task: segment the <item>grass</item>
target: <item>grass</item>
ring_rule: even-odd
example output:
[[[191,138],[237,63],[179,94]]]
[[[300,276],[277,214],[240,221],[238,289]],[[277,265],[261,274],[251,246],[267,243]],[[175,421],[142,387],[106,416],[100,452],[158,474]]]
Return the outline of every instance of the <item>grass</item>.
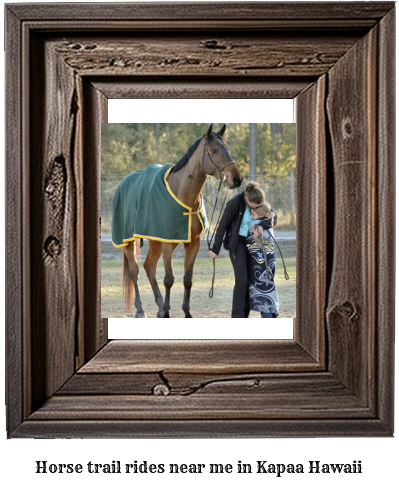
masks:
[[[232,293],[234,282],[234,275],[232,266],[229,257],[221,256],[216,259],[216,275],[213,299],[209,298],[209,291],[211,287],[213,268],[211,259],[206,255],[201,255],[196,261],[194,271],[194,281],[190,300],[192,314],[196,317],[204,317],[217,318],[230,317]],[[122,260],[107,259],[102,261],[101,270],[101,297],[102,317],[134,317],[134,310],[128,312],[124,309],[122,301]],[[280,306],[280,317],[294,317],[296,301],[296,257],[284,257],[290,279],[286,281],[284,277],[282,263],[277,255],[277,269],[275,279],[279,296]],[[183,317],[181,306],[183,298],[183,277],[184,271],[182,258],[175,258],[174,265],[175,283],[171,292],[171,304],[172,316]],[[139,283],[141,297],[148,317],[155,317],[157,309],[149,283],[141,262]],[[163,264],[161,259],[158,268],[157,276],[161,292],[163,292]],[[259,317],[259,313],[252,312],[253,317]]]

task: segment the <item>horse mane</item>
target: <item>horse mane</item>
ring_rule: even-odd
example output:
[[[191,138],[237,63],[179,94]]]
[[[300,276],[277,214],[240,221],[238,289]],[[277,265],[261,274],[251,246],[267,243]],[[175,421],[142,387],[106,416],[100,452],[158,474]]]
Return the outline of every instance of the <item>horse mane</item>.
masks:
[[[196,140],[189,148],[186,153],[177,163],[174,167],[173,166],[172,172],[177,172],[181,169],[186,165],[201,141],[203,137],[202,136]]]
[[[202,136],[196,140],[189,148],[184,156],[178,161],[174,167],[173,166],[172,172],[177,172],[181,169],[186,165],[201,141],[202,140]]]
[[[181,169],[186,165],[196,149],[203,138],[203,136],[202,136],[196,140],[189,148],[186,153],[177,163],[174,167],[173,166],[172,172],[177,172]],[[215,137],[219,138],[223,140],[223,138],[218,134],[214,132],[213,131],[209,138],[209,140],[211,140]]]

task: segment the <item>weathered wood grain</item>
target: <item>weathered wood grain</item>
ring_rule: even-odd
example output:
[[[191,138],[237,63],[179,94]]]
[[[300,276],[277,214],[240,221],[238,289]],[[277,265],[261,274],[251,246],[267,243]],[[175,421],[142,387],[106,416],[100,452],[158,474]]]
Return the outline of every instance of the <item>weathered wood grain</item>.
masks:
[[[21,74],[22,68],[21,64],[12,62],[13,57],[17,59],[22,48],[22,38],[19,29],[19,21],[11,11],[5,10],[6,22],[5,49],[8,54],[5,64],[5,69],[8,74],[6,81],[6,90],[8,95],[5,101],[5,118],[7,122],[14,130],[7,136],[5,150],[7,163],[5,170],[5,179],[7,183],[5,195],[5,215],[6,219],[5,240],[6,253],[5,260],[5,274],[7,283],[5,287],[6,297],[6,311],[5,315],[6,327],[6,345],[7,353],[6,370],[7,374],[6,387],[6,394],[8,403],[7,412],[7,423],[11,431],[20,424],[24,416],[24,389],[29,382],[26,378],[24,367],[29,367],[26,363],[20,362],[23,355],[24,325],[28,319],[27,309],[29,305],[29,276],[29,260],[27,256],[29,249],[29,244],[24,239],[24,233],[29,227],[29,220],[27,212],[27,202],[24,198],[26,181],[23,168],[23,156],[24,148],[20,142],[22,138],[22,120],[21,116],[23,100],[20,95],[22,88]],[[20,222],[16,225],[9,224],[10,222]]]
[[[226,420],[231,421],[238,420],[283,419],[298,418],[307,419],[314,418],[314,409],[318,411],[317,420],[343,418],[341,419],[356,418],[361,419],[372,418],[374,414],[368,409],[361,406],[356,396],[320,393],[282,394],[277,396],[269,395],[245,394],[240,391],[234,406],[228,394],[221,394],[185,396],[164,396],[156,398],[152,396],[131,397],[127,396],[76,396],[52,397],[45,405],[30,416],[30,421],[55,420],[61,417],[65,420],[151,420],[185,420],[194,418],[198,421],[205,420]],[[328,405],[325,399],[329,399]]]
[[[162,379],[162,375],[154,373],[150,374],[121,374],[117,373],[105,374],[89,374],[77,373],[56,393],[62,395],[95,395],[106,394],[117,395],[123,390],[125,395],[152,395],[154,392],[154,387],[165,384]]]
[[[325,391],[327,395],[336,394],[346,394],[345,387],[330,374],[327,372],[315,373],[305,372],[283,373],[245,374],[223,375],[214,375],[171,373],[161,375],[163,379],[169,387],[171,395],[190,395],[198,392],[202,394],[234,394],[243,393],[247,394],[254,393],[261,395],[272,395],[276,397],[280,394],[284,394],[288,391],[297,394],[305,392],[308,393]]]
[[[254,33],[267,31],[272,32],[305,32],[322,33],[326,31],[333,31],[340,35],[357,32],[359,35],[364,34],[378,22],[380,18],[359,18],[347,19],[332,18],[306,19],[298,17],[290,19],[247,19],[246,21],[228,18],[222,19],[190,19],[158,20],[114,19],[110,18],[106,20],[102,19],[75,20],[72,26],[72,21],[63,19],[57,20],[30,20],[25,22],[26,27],[33,30],[40,29],[50,32],[56,30],[60,30],[77,33],[81,32],[90,33],[104,31],[116,34],[147,31],[163,33],[168,32],[202,32],[213,33],[250,32]]]
[[[183,419],[195,416],[198,420],[226,418],[231,420],[246,419],[277,419],[297,417],[318,419],[355,417],[373,418],[373,411],[369,408],[363,407],[358,397],[349,393],[340,381],[328,373],[311,374],[307,373],[279,374],[215,377],[211,376],[196,389],[186,389],[186,374],[181,374],[158,377],[154,374],[80,374],[76,376],[38,411],[31,416],[31,420],[53,420],[61,415],[71,420],[82,419],[150,419]],[[159,381],[170,390],[168,394],[157,394]],[[116,385],[110,385],[115,380],[119,382],[119,389],[116,394],[111,389],[117,390]],[[145,389],[152,381],[153,387],[151,391]],[[90,378],[94,382],[89,386]]]
[[[73,73],[67,65],[50,49],[45,57],[42,42],[38,40],[32,44],[36,63],[31,75],[31,158],[35,166],[31,173],[31,223],[33,231],[31,244],[32,260],[32,323],[31,338],[33,399],[31,404],[38,404],[56,391],[75,370],[75,329],[78,313],[76,297],[76,259],[75,244],[76,190],[74,174],[74,152],[77,112],[79,106]],[[43,79],[56,80],[56,83],[43,84]]]
[[[373,395],[375,375],[370,362],[370,353],[375,347],[375,282],[376,256],[374,243],[377,231],[375,153],[377,131],[376,104],[376,32],[374,28],[352,48],[328,73],[329,93],[327,103],[328,124],[331,140],[331,159],[333,179],[330,183],[333,191],[334,211],[332,215],[332,258],[327,317],[328,339],[331,344],[329,355],[330,367],[349,389],[368,403]]]
[[[121,394],[125,396],[162,395],[178,395],[185,396],[198,393],[203,394],[221,394],[236,395],[241,393],[274,395],[285,394],[288,390],[295,394],[299,394],[305,391],[310,394],[314,391],[320,393],[325,392],[327,396],[334,394],[342,395],[346,393],[345,387],[329,373],[323,373],[315,374],[307,372],[283,373],[211,374],[162,371],[158,373],[90,373],[78,372],[57,392],[56,396],[69,395],[114,395]],[[329,399],[325,397],[328,404]]]
[[[337,61],[356,41],[358,35],[350,33],[339,36],[327,33],[311,36],[305,34],[285,35],[282,40],[280,35],[274,35],[269,32],[252,33],[236,32],[234,36],[226,34],[200,35],[193,33],[189,36],[171,34],[151,37],[147,34],[126,35],[116,39],[106,36],[78,37],[55,43],[55,48],[66,64],[82,75],[99,76],[111,75],[136,76],[154,75],[161,76],[193,76],[197,75],[246,77],[261,76],[281,77],[300,76],[320,76],[333,66]]]
[[[171,77],[164,79],[153,77],[130,76],[115,79],[98,77],[92,78],[92,85],[108,99],[135,99],[160,98],[173,99],[216,98],[241,99],[246,95],[251,98],[267,98],[271,99],[280,98],[295,98],[308,87],[313,80],[312,78],[292,78],[288,80],[284,78],[246,78],[238,80],[227,77],[215,77],[211,79]]]
[[[395,145],[391,142],[396,139],[395,120],[395,92],[396,88],[395,75],[395,10],[391,10],[380,22],[379,27],[378,85],[379,86],[378,97],[376,101],[378,114],[377,141],[376,187],[378,216],[376,246],[376,282],[378,283],[376,299],[376,336],[377,344],[374,352],[376,357],[386,356],[386,360],[381,362],[377,371],[377,383],[378,393],[376,404],[379,416],[386,425],[393,430],[394,424],[394,375],[389,364],[394,364],[395,330],[395,285],[395,273],[396,249],[395,234],[396,220],[395,215],[396,193],[395,184],[396,162]]]
[[[104,20],[108,21],[134,19],[153,21],[157,19],[173,21],[179,20],[182,24],[193,19],[212,20],[216,18],[228,20],[248,21],[263,19],[278,21],[282,24],[290,20],[298,24],[302,23],[304,29],[310,21],[337,21],[341,23],[352,22],[358,25],[363,25],[369,20],[376,22],[382,18],[387,12],[393,8],[393,2],[380,2],[373,4],[369,2],[358,2],[354,5],[349,2],[325,2],[318,4],[303,2],[301,6],[295,6],[289,2],[246,2],[238,3],[228,2],[218,3],[214,2],[188,3],[184,6],[165,2],[166,3],[144,4],[135,3],[125,4],[121,3],[89,5],[59,4],[37,4],[33,10],[28,4],[10,5],[8,9],[21,20],[70,20],[74,21],[86,19],[94,22]]]
[[[83,373],[102,373],[117,372],[122,373],[153,372],[161,372],[165,374],[175,372],[218,374],[286,370],[295,370],[299,371],[310,370],[318,370],[321,366],[310,354],[294,341],[288,340],[172,340],[112,340],[89,362],[79,370]]]
[[[91,357],[108,341],[107,320],[101,320],[101,268],[98,264],[101,260],[101,150],[101,123],[107,121],[107,105],[108,101],[102,93],[93,87],[92,83],[85,83],[83,89],[84,111],[82,118],[82,123],[85,143],[83,149],[81,161],[84,167],[82,186],[83,219],[79,235],[84,262],[83,275],[84,273],[82,300],[82,306],[84,307],[82,324],[79,333],[84,343],[84,350],[81,357],[80,365],[85,362]]]
[[[148,438],[242,438],[321,437],[373,437],[388,436],[392,434],[390,429],[382,427],[381,422],[377,419],[347,419],[343,418],[331,419],[326,418],[320,419],[292,418],[280,420],[276,419],[270,419],[256,420],[252,419],[242,420],[197,420],[192,417],[186,420],[144,420],[124,420],[120,419],[104,420],[49,420],[25,421],[15,433],[15,438]]]
[[[326,77],[322,76],[296,98],[297,148],[297,192],[298,196],[297,209],[297,312],[294,331],[294,338],[318,361],[324,364],[326,358],[325,313],[327,289],[327,253],[328,239],[326,229],[327,207],[327,188],[326,184],[327,170],[327,163],[325,127],[326,122],[325,113],[325,101],[327,93]]]

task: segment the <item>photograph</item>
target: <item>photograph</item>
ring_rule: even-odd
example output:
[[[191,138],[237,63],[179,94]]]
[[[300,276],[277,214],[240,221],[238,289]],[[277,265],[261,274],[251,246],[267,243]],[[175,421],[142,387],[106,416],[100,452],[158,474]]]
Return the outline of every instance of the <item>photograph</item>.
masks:
[[[296,127],[294,123],[242,123],[220,124],[192,123],[102,123],[101,128],[101,317],[106,318],[294,318],[296,307]]]

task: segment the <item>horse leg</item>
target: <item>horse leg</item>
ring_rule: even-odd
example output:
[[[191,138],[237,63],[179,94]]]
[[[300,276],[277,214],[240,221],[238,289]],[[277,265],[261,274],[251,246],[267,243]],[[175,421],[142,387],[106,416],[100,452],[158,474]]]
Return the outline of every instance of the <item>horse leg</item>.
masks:
[[[135,301],[134,303],[137,311],[135,317],[138,318],[146,318],[146,315],[143,309],[142,302],[139,291],[138,281],[139,275],[139,267],[137,261],[137,255],[138,251],[136,245],[138,244],[134,241],[130,242],[128,246],[124,248],[125,255],[128,261],[129,271],[129,275],[132,282],[133,282],[135,294]]]
[[[184,286],[184,296],[182,308],[185,314],[185,318],[192,318],[190,311],[190,298],[193,279],[193,272],[195,260],[199,250],[200,246],[200,239],[198,238],[191,242],[184,244],[185,249],[184,268],[184,276],[183,280]]]
[[[177,245],[173,243],[162,243],[162,249],[165,271],[164,283],[165,289],[165,297],[163,305],[163,309],[164,313],[163,318],[170,318],[170,292],[172,287],[174,283],[173,264],[173,252]]]
[[[153,241],[149,240],[149,250],[146,259],[144,263],[144,269],[145,269],[154,294],[156,304],[157,304],[159,309],[157,315],[158,318],[162,318],[164,314],[163,307],[163,299],[156,279],[156,275],[157,265],[161,255],[162,255],[162,243],[157,241]]]

